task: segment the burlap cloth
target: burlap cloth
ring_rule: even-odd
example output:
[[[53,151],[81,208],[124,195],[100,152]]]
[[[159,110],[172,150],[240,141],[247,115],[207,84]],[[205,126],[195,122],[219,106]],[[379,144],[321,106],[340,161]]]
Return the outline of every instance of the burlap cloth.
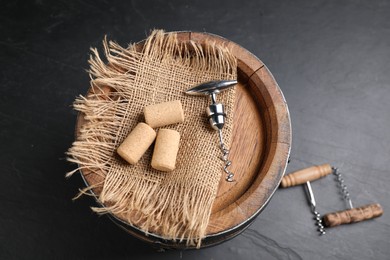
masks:
[[[85,121],[73,146],[68,150],[69,161],[77,163],[80,167],[69,173],[68,177],[78,170],[86,169],[102,176],[103,181],[87,188],[96,188],[99,201],[106,206],[92,209],[99,213],[111,213],[123,220],[142,229],[147,233],[153,232],[167,239],[185,240],[190,244],[201,245],[201,239],[205,236],[213,202],[216,197],[219,181],[223,172],[223,164],[218,144],[218,135],[209,125],[205,110],[209,104],[209,98],[185,95],[183,91],[206,81],[222,79],[236,79],[237,64],[235,58],[227,49],[212,42],[208,42],[202,46],[193,42],[181,43],[177,40],[175,33],[165,33],[161,31],[153,31],[141,50],[135,45],[124,48],[113,42],[103,41],[106,62],[101,59],[96,49],[92,49],[93,54],[89,59],[90,67],[91,87],[95,89],[94,93],[78,97],[74,103],[74,108],[85,115]],[[136,165],[129,165],[116,154],[117,148],[136,124],[144,120],[142,111],[145,106],[173,100],[181,100],[186,118],[184,123],[163,127],[177,130],[181,135],[180,145],[175,171],[167,173],[154,170],[150,165],[153,148],[152,146]],[[235,89],[230,89],[217,96],[225,106],[228,116],[223,132],[226,144],[230,144],[232,129]],[[107,89],[112,90],[108,96]]]

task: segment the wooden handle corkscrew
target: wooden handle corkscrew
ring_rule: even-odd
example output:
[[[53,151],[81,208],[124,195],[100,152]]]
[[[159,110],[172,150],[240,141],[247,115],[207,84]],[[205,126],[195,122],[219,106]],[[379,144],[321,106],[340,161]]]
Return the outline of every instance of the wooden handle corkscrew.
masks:
[[[354,223],[371,219],[381,216],[383,214],[383,210],[380,204],[370,204],[358,208],[354,208],[342,211],[327,214],[323,217],[323,221],[326,227],[332,227],[344,224]]]
[[[332,174],[332,167],[328,164],[324,164],[322,165],[314,166],[297,171],[294,172],[287,175],[283,177],[281,184],[281,187],[284,188],[290,187],[302,184],[307,182],[308,181],[312,181],[320,178],[330,174],[331,172]]]

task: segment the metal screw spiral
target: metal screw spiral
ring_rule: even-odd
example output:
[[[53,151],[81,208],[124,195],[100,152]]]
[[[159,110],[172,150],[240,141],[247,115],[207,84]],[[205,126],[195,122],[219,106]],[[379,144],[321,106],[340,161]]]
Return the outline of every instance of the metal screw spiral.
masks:
[[[321,236],[322,235],[326,234],[326,233],[325,229],[322,223],[322,221],[321,214],[317,211],[316,211],[315,207],[312,207],[312,213],[313,213],[315,217],[314,219],[316,220],[316,224],[318,227],[318,229],[317,229]]]
[[[306,182],[307,194],[308,194],[311,207],[311,210],[315,217],[314,219],[316,220],[316,225],[318,226],[318,230],[320,234],[320,235],[324,235],[326,233],[325,230],[325,229],[322,223],[322,219],[320,214],[317,210],[316,212],[316,203],[313,191],[312,190],[311,185],[309,181]]]
[[[350,208],[353,208],[352,201],[351,201],[349,192],[347,186],[345,185],[343,177],[341,173],[337,168],[332,168],[333,172],[333,173],[336,177],[336,179],[339,185],[341,194],[342,194],[343,198],[344,199],[346,203],[348,203]]]
[[[235,181],[234,180],[234,173],[233,173],[228,169],[230,166],[232,162],[228,159],[229,153],[229,151],[225,146],[223,141],[222,130],[218,130],[220,142],[220,148],[223,154],[221,158],[224,162],[225,163],[224,170],[227,175],[226,177],[226,181],[231,182]]]

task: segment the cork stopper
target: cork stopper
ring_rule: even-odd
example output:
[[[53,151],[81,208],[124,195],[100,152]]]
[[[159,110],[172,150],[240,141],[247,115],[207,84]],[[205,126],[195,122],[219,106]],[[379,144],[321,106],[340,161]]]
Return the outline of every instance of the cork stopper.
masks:
[[[174,101],[171,101],[157,104],[148,106],[147,105],[144,109],[145,122],[152,128],[162,127],[167,125],[184,122],[184,114],[181,103],[178,99]]]
[[[156,133],[151,127],[144,123],[139,123],[130,133],[118,148],[117,153],[130,164],[136,164],[142,156],[154,141],[156,137]]]
[[[162,171],[172,171],[175,169],[176,159],[179,148],[180,135],[178,131],[167,129],[160,129],[158,132],[154,149],[151,165],[154,169]]]

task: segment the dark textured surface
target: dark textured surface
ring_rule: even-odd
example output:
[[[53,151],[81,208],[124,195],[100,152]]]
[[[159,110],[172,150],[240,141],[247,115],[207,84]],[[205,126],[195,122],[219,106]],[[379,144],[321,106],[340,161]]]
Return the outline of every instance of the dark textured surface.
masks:
[[[387,211],[390,207],[389,192],[390,177],[388,167],[390,155],[390,1],[156,1],[152,3],[148,1],[37,1],[33,2],[23,1],[2,1],[0,12],[0,160],[2,167],[0,178],[0,259],[105,258],[190,259],[390,259],[390,216]],[[293,145],[288,172],[314,164],[328,162],[342,169],[356,206],[378,201],[386,212],[381,218],[353,225],[329,229],[327,235],[318,237],[302,186],[277,191],[267,208],[243,234],[219,246],[197,251],[171,251],[160,253],[123,232],[105,217],[98,217],[87,208],[93,201],[87,197],[72,203],[71,198],[83,184],[78,176],[65,181],[64,173],[74,168],[64,160],[64,153],[71,144],[76,115],[70,108],[76,95],[86,92],[89,84],[86,70],[90,46],[100,46],[104,34],[122,44],[143,39],[151,28],[163,28],[167,30],[188,30],[213,32],[240,44],[262,59],[273,73],[285,95],[290,109],[293,129]],[[312,183],[320,213],[340,210],[344,207],[332,176]]]

